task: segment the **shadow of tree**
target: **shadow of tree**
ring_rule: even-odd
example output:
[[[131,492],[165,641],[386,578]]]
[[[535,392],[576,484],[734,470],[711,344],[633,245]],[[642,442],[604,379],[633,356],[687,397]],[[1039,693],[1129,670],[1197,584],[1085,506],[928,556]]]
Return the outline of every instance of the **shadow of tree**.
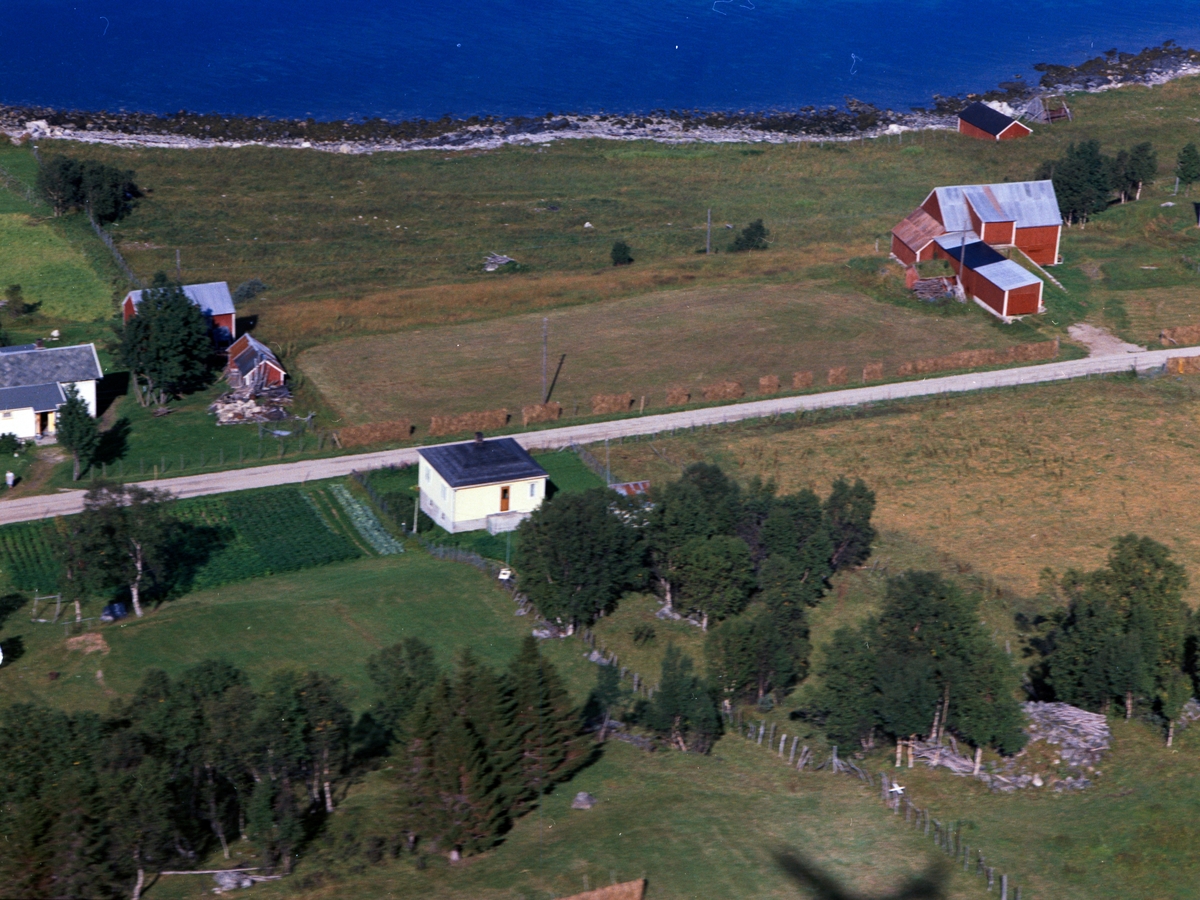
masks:
[[[855,892],[839,883],[836,879],[796,852],[788,850],[780,850],[772,853],[775,862],[790,880],[816,900],[945,900],[948,896],[948,866],[936,859],[920,874],[911,877],[894,892],[870,896]]]
[[[25,652],[25,648],[22,636],[15,635],[0,642],[0,651],[3,655],[3,659],[0,663],[0,667],[7,667],[21,658]]]
[[[102,433],[95,459],[96,463],[112,464],[125,455],[128,449],[128,439],[131,432],[131,424],[128,418],[122,416],[114,423],[112,427]]]
[[[205,564],[235,536],[232,528],[173,520],[169,525],[155,584],[155,600],[161,603],[187,593],[193,588],[197,576]]]

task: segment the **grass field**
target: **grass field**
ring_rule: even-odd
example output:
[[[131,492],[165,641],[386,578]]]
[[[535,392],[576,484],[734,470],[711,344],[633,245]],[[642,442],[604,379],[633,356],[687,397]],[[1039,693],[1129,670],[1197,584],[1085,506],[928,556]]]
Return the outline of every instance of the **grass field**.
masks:
[[[67,146],[71,153],[99,156],[137,171],[139,183],[151,191],[136,213],[116,229],[135,268],[145,274],[173,268],[175,249],[181,249],[185,279],[261,277],[276,289],[252,304],[271,340],[307,344],[348,333],[392,331],[421,324],[459,321],[650,292],[659,283],[687,286],[685,274],[710,282],[803,276],[809,267],[875,254],[875,243],[936,184],[1027,179],[1041,161],[1060,155],[1068,143],[1097,137],[1108,152],[1148,139],[1160,153],[1161,180],[1108,231],[1098,223],[1068,232],[1063,246],[1069,269],[1096,265],[1117,291],[1136,291],[1167,278],[1195,294],[1200,279],[1179,260],[1196,242],[1190,233],[1166,256],[1178,264],[1147,278],[1142,240],[1157,243],[1165,235],[1145,233],[1146,218],[1162,216],[1170,232],[1182,232],[1191,217],[1185,202],[1170,210],[1160,209],[1177,149],[1194,137],[1191,119],[1199,110],[1193,79],[1070,98],[1076,121],[1039,129],[1028,139],[996,145],[942,133],[838,144],[691,146],[569,141],[544,147],[509,147],[493,152],[350,155],[256,148],[176,151]],[[705,209],[713,208],[718,249],[729,243],[726,223],[739,227],[761,216],[772,231],[772,251],[750,258],[726,254],[700,259]],[[1059,319],[1100,312],[1086,280],[1067,297],[1050,288],[1046,298]],[[481,258],[490,251],[507,253],[521,262],[520,273],[484,276]],[[626,270],[613,270],[606,256],[615,239],[629,241],[638,263]]]
[[[738,380],[750,395],[757,393],[759,376],[776,374],[787,391],[795,371],[813,371],[820,386],[829,368],[846,365],[858,382],[864,365],[881,361],[890,377],[900,362],[963,349],[1002,347],[1025,335],[990,326],[986,312],[953,305],[954,315],[934,317],[923,311],[883,304],[830,282],[805,284],[690,289],[548,311],[550,377],[562,353],[567,357],[553,394],[569,414],[590,415],[593,394],[631,392],[636,399],[645,395],[648,410],[666,407],[666,390],[683,386],[699,401],[705,385],[722,380]],[[503,406],[519,416],[521,406],[541,401],[542,314],[524,314],[496,320],[351,339],[311,348],[299,356],[298,364],[326,399],[349,421],[376,421],[410,417],[423,429],[429,416]]]

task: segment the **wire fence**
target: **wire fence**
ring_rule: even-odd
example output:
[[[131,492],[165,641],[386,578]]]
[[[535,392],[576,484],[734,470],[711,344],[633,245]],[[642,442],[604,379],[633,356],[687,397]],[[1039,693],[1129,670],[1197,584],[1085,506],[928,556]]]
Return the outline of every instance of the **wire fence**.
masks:
[[[6,189],[22,197],[31,205],[39,205],[40,199],[33,187],[28,184],[5,168],[0,165],[0,181]]]
[[[963,873],[978,875],[985,883],[988,893],[998,888],[1000,900],[1024,900],[1022,887],[1013,883],[1010,875],[989,864],[981,849],[970,845],[963,821],[943,822],[933,817],[931,810],[917,806],[905,793],[905,788],[886,772],[879,772],[879,797],[885,808],[898,817],[903,813],[903,822],[933,840],[938,849],[951,858],[956,866],[961,864]],[[740,710],[731,720],[731,728],[752,743],[763,747],[799,772],[809,766],[815,771],[827,769],[832,772],[852,775],[874,789],[876,783],[869,772],[852,762],[839,758],[837,746],[831,746],[829,759],[817,764],[814,751],[807,746],[799,746],[800,737],[781,734],[776,742],[776,724],[760,720],[757,724],[744,722]]]
[[[109,250],[118,266],[131,284],[138,288],[143,288],[144,284],[135,274],[132,269],[119,251],[113,239],[98,223],[89,208],[87,212],[89,222],[93,230]]]

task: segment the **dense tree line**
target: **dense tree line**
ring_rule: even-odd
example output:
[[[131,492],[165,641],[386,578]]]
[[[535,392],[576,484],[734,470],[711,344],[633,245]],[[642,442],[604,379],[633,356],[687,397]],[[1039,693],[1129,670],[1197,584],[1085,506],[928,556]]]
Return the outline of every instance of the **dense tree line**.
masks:
[[[173,679],[160,670],[149,670],[131,699],[116,703],[108,715],[64,712],[33,704],[17,704],[0,712],[0,831],[6,838],[0,872],[7,894],[30,898],[139,896],[156,873],[168,868],[193,869],[214,851],[231,858],[231,843],[249,840],[258,851],[261,865],[285,874],[337,807],[355,774],[382,757],[393,767],[388,833],[373,840],[456,856],[481,852],[501,840],[513,821],[592,758],[593,743],[556,670],[529,637],[503,673],[494,672],[466,650],[447,673],[439,671],[430,648],[414,638],[378,653],[367,662],[376,702],[354,723],[348,693],[339,680],[319,671],[279,671],[255,688],[242,670],[220,661],[205,661]]]
[[[8,839],[0,861],[0,876],[8,893],[25,897],[138,897],[150,874],[172,866],[190,867],[212,850],[241,838],[257,842],[265,865],[288,871],[311,822],[332,811],[349,772],[351,717],[344,689],[337,680],[318,672],[279,672],[257,690],[252,689],[243,671],[211,660],[186,671],[175,681],[157,669],[148,672],[131,700],[116,705],[108,717],[86,712],[69,713],[29,704],[17,704],[0,713],[0,753],[6,761],[0,780],[0,826]]]
[[[1107,711],[1113,701],[1123,704],[1125,718],[1131,718],[1138,702],[1166,719],[1169,743],[1183,705],[1192,697],[1196,672],[1196,622],[1181,595],[1188,583],[1183,567],[1171,559],[1170,550],[1151,539],[1130,534],[1117,540],[1104,567],[1089,573],[1068,571],[1056,585],[1066,600],[1066,609],[1048,640],[1043,664],[1035,675],[1060,700],[1089,709]]]
[[[688,467],[677,480],[655,488],[646,503],[633,502],[602,489],[552,497],[520,527],[515,561],[523,589],[544,616],[572,630],[614,610],[623,591],[650,586],[660,595],[668,611],[693,616],[710,635],[707,646],[709,670],[720,694],[729,701],[787,693],[806,674],[809,646],[806,610],[825,596],[832,573],[866,560],[876,534],[871,522],[876,498],[863,483],[838,479],[824,502],[808,488],[787,496],[779,494],[774,484],[757,480],[744,489],[715,466],[698,462]]]
[[[134,182],[135,173],[92,160],[81,160],[61,155],[52,155],[40,164],[37,179],[37,188],[53,209],[56,216],[78,209],[88,211],[98,222],[107,223],[118,221],[129,214],[142,194]]]
[[[1053,182],[1061,213],[1068,224],[1087,221],[1089,217],[1104,210],[1114,198],[1123,203],[1130,199],[1139,200],[1144,185],[1153,183],[1158,169],[1158,155],[1150,142],[1141,143],[1128,150],[1122,149],[1113,157],[1102,154],[1098,140],[1070,144],[1062,158],[1043,162],[1035,177],[1049,180]]]

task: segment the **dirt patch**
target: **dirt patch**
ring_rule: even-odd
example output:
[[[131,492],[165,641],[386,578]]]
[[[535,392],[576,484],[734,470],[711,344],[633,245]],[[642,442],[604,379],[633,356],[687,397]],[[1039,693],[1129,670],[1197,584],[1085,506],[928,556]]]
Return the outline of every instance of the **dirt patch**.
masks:
[[[96,652],[107,654],[111,649],[102,635],[95,633],[88,633],[67,639],[66,646],[68,650],[80,651],[86,654]]]
[[[1088,347],[1090,357],[1117,356],[1132,352],[1137,352],[1147,349],[1123,341],[1103,328],[1089,324],[1082,323],[1071,325],[1068,330],[1071,339]]]

